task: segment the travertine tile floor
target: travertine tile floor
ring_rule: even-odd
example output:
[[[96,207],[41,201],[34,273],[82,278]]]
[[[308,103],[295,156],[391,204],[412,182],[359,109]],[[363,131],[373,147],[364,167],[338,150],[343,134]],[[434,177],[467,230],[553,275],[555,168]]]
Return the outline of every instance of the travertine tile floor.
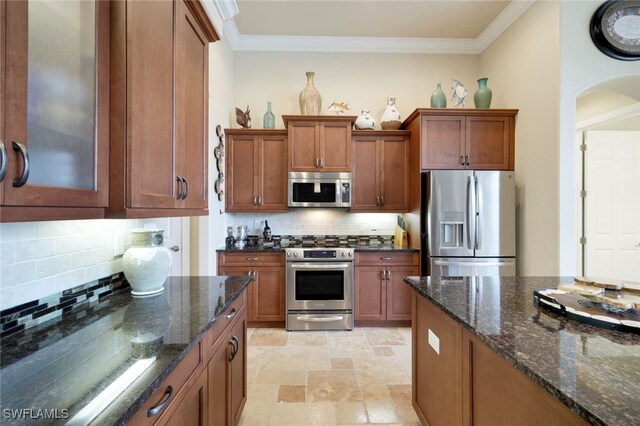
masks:
[[[411,328],[357,328],[352,331],[287,332],[283,329],[248,329],[248,398],[241,420],[240,425],[370,425],[375,424],[420,425],[411,403]]]

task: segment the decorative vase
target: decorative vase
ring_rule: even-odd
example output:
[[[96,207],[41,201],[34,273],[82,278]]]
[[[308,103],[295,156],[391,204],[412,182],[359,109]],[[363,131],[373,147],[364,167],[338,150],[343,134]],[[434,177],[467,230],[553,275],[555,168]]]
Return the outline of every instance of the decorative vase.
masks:
[[[441,87],[441,83],[437,83],[437,87],[436,89],[431,96],[430,100],[430,104],[431,108],[446,108],[446,97]]]
[[[272,102],[268,101],[267,111],[264,116],[263,119],[263,128],[266,129],[274,129],[275,127],[275,117],[271,109],[271,103]]]
[[[356,130],[366,130],[368,129],[373,130],[375,127],[375,121],[370,115],[370,111],[366,110],[362,110],[361,115],[355,120],[354,126]]]
[[[307,80],[307,84],[300,94],[299,100],[301,113],[303,115],[319,115],[321,110],[321,100],[320,95],[313,83],[313,79],[315,74],[314,72],[306,72]]]
[[[395,102],[395,97],[387,97],[387,106],[381,117],[381,128],[384,130],[396,130],[400,128],[401,124],[401,117],[397,109]]]
[[[146,296],[162,292],[164,288],[164,283],[171,269],[171,255],[169,249],[163,246],[163,230],[159,229],[152,230],[144,229],[142,230],[133,230],[132,246],[124,253],[122,260],[122,266],[124,274],[132,288],[132,294],[136,296]]]
[[[478,84],[478,88],[474,94],[474,104],[476,108],[489,108],[491,103],[492,97],[492,93],[491,89],[487,87],[487,82],[488,78],[481,78],[477,80]]]

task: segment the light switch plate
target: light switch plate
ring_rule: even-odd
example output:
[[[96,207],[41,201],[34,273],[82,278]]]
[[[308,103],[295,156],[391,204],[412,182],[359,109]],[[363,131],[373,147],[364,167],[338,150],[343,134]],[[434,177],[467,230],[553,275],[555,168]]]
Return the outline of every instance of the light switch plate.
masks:
[[[439,355],[440,353],[440,348],[439,339],[435,333],[433,333],[431,329],[428,329],[428,342],[429,344],[435,352]]]

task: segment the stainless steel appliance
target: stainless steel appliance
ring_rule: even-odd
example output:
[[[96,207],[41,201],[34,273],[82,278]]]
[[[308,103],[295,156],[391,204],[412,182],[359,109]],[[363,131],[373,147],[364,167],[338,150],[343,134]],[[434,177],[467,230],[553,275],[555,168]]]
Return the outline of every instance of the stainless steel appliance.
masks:
[[[354,289],[354,273],[353,264],[354,250],[350,248],[292,248],[286,250],[286,307],[287,311],[286,324],[286,330],[352,330],[354,325],[353,309]]]
[[[486,276],[497,275],[514,276],[516,271],[515,218],[515,176],[513,171],[495,171],[444,170],[425,172],[422,176],[423,201],[421,222],[422,236],[422,275],[443,276]]]
[[[344,172],[340,173],[336,172],[288,172],[288,207],[351,207],[351,173]]]

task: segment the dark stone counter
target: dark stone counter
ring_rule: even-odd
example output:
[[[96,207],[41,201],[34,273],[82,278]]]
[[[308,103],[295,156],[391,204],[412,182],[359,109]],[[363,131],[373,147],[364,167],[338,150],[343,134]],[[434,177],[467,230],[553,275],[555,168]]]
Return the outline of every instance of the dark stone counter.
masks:
[[[592,424],[621,425],[637,425],[640,420],[640,336],[591,326],[573,321],[533,305],[533,290],[555,287],[562,282],[573,282],[573,277],[474,277],[466,278],[406,277],[405,281],[418,293],[434,304],[552,395]]]
[[[217,252],[232,253],[240,253],[263,252],[267,253],[274,252],[282,252],[287,248],[308,248],[321,247],[330,249],[333,248],[353,248],[357,252],[377,251],[382,252],[416,252],[420,250],[416,248],[407,247],[403,248],[397,248],[393,246],[383,245],[376,246],[372,245],[368,246],[348,245],[333,246],[317,245],[313,246],[303,245],[297,245],[266,247],[260,245],[250,246],[246,246],[242,249],[232,248],[220,248],[215,251]]]
[[[249,276],[213,277],[168,277],[163,294],[151,297],[133,298],[128,290],[113,294],[90,304],[84,309],[75,310],[59,317],[1,340],[0,357],[1,406],[3,410],[33,409],[33,417],[37,414],[36,410],[57,410],[58,419],[3,418],[2,424],[63,424],[73,417],[126,371],[144,366],[144,370],[127,382],[126,388],[93,419],[84,420],[79,424],[124,424],[150,396],[213,324],[217,318],[244,290],[251,280]]]

